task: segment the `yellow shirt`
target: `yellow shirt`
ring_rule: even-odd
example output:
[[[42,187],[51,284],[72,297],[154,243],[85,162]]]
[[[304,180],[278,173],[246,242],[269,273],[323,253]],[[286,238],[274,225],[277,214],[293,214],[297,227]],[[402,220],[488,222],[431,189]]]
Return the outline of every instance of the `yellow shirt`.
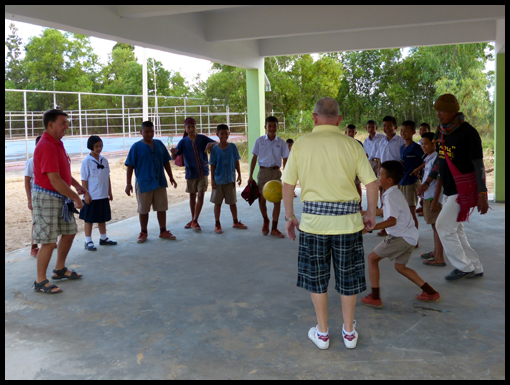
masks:
[[[301,187],[301,201],[337,202],[358,201],[361,200],[354,184],[356,175],[364,185],[377,180],[363,149],[358,141],[345,135],[337,126],[322,125],[315,127],[312,133],[301,137],[295,141],[283,174],[282,181],[290,185],[295,185],[299,179]],[[338,216],[303,214],[299,226],[302,231],[314,234],[330,235],[355,233],[362,230],[364,226],[360,213]]]

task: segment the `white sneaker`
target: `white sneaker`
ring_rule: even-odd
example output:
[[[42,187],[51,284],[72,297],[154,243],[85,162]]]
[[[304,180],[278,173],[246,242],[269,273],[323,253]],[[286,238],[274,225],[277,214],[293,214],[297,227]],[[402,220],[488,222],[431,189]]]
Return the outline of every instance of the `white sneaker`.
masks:
[[[343,327],[342,333],[345,346],[350,349],[356,348],[358,338],[358,334],[355,329],[356,325],[356,321],[354,319],[354,334],[352,335],[346,334],[345,330]]]
[[[309,330],[308,335],[309,339],[320,349],[324,350],[329,348],[329,335],[325,336],[319,336],[318,333],[318,327],[313,327]]]

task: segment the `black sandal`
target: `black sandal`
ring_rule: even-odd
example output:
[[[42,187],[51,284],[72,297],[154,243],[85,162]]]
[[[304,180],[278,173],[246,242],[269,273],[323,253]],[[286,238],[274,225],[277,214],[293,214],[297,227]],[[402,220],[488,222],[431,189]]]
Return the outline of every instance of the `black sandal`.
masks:
[[[43,281],[39,283],[38,284],[35,280],[34,283],[34,291],[38,293],[53,294],[63,293],[62,292],[64,291],[61,289],[56,285],[44,286],[49,282],[47,279]],[[55,288],[57,288],[61,290],[58,291],[51,291]]]
[[[78,275],[74,270],[72,271],[70,276],[66,276],[65,274],[68,270],[65,266],[63,269],[59,270],[54,269],[52,273],[57,275],[58,276],[53,275],[52,278],[53,280],[66,278],[71,280],[78,279],[82,278],[83,275]]]

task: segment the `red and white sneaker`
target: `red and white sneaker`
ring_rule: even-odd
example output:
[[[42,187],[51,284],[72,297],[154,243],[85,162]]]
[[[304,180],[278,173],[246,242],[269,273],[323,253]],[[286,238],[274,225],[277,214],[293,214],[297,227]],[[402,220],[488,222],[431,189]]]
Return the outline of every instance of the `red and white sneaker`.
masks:
[[[313,327],[309,330],[308,335],[309,338],[319,349],[324,350],[329,348],[329,334],[326,336],[319,336],[318,333],[318,326],[314,327]]]
[[[342,333],[345,346],[350,349],[356,348],[358,339],[358,334],[355,328],[356,326],[356,322],[354,319],[354,323],[353,327],[354,334],[347,334],[344,328],[343,327]]]

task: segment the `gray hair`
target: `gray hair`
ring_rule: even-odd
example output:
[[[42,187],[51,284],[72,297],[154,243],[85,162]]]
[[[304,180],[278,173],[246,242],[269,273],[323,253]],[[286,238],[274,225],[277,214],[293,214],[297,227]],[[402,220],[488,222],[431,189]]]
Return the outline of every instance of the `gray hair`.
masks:
[[[314,113],[318,115],[330,118],[335,118],[339,116],[339,106],[338,102],[334,99],[330,97],[324,97],[319,99],[315,105],[314,109]]]

